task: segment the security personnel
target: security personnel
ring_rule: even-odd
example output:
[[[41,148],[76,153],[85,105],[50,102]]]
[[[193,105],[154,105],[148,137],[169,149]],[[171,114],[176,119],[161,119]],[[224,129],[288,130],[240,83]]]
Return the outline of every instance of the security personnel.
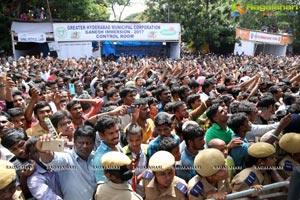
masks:
[[[279,145],[281,149],[288,153],[279,163],[278,165],[282,167],[284,169],[279,171],[280,175],[285,179],[291,176],[292,174],[293,168],[296,168],[294,167],[299,166],[300,158],[300,134],[296,133],[285,133],[281,138],[279,142]]]
[[[158,151],[151,156],[149,162],[149,168],[152,171],[145,171],[143,178],[143,184],[146,196],[146,200],[186,200],[187,188],[186,182],[182,179],[176,176],[175,175],[175,171],[174,167],[175,163],[175,159],[173,155],[166,151]]]
[[[109,181],[106,183],[99,183],[96,190],[94,197],[95,200],[117,200],[121,199],[132,200],[142,200],[141,196],[134,192],[130,184],[127,183],[128,180],[132,178],[133,174],[131,170],[129,170],[127,166],[131,164],[131,161],[128,156],[120,152],[112,151],[104,154],[101,160],[104,169],[104,173],[106,177]]]
[[[275,148],[271,144],[263,142],[259,142],[251,145],[248,149],[248,156],[247,167],[239,173],[234,177],[231,183],[233,192],[237,192],[248,189],[253,188],[259,191],[261,190],[263,185],[271,184],[271,178],[270,174],[276,163]]]
[[[25,200],[25,198],[21,190],[17,185],[16,187],[16,172],[13,164],[9,162],[4,160],[0,160],[0,199],[3,200]]]
[[[227,168],[225,164],[225,158],[222,152],[213,148],[209,148],[211,149],[206,149],[199,152],[195,158],[194,163],[195,168],[198,175],[194,176],[188,183],[188,194],[189,200],[198,200],[214,198],[218,200],[226,198],[226,194],[232,192],[228,180],[228,172]]]

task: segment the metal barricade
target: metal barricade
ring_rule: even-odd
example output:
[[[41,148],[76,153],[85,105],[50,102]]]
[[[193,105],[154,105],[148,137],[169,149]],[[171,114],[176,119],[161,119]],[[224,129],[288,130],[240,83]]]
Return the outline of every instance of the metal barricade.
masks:
[[[250,189],[246,190],[230,194],[226,195],[227,200],[235,199],[243,197],[257,193],[257,190],[253,189]],[[265,185],[263,186],[262,191],[265,191],[273,189],[282,187],[287,186],[289,185],[289,181],[281,181],[283,182],[272,183],[274,184]],[[258,196],[258,199],[270,198],[280,196],[287,194],[283,192],[276,192],[278,193],[262,195]],[[247,198],[243,198],[241,199],[245,200],[250,198],[245,197]],[[209,200],[214,200],[213,198]]]

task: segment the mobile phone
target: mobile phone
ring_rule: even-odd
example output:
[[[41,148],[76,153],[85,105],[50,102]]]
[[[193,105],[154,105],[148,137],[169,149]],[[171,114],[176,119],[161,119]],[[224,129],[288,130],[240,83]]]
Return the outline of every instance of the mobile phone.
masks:
[[[135,107],[134,106],[130,106],[126,111],[126,114],[134,113],[135,111]]]
[[[64,140],[62,139],[55,139],[50,141],[44,142],[43,142],[42,146],[42,150],[45,151],[61,152],[65,151],[64,150]]]
[[[50,133],[51,134],[56,137],[58,136],[58,134],[53,125],[51,121],[47,116],[45,119],[44,117],[44,120],[47,126]]]
[[[72,95],[75,95],[76,94],[75,89],[75,88],[74,84],[71,84],[70,82],[69,86],[69,90]]]

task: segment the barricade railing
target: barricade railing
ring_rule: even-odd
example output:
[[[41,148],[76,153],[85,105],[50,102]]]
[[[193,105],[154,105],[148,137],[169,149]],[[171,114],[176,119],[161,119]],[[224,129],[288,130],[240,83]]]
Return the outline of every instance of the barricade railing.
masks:
[[[246,196],[258,193],[257,192],[257,190],[253,189],[249,189],[247,190],[246,190],[230,194],[226,195],[227,200],[236,199],[238,198],[243,200],[250,199],[244,196]],[[264,185],[261,191],[263,192],[269,190],[278,188],[287,186],[289,185],[289,181],[281,181],[283,182],[279,182],[267,185]],[[276,192],[272,193],[263,195],[259,195],[257,198],[257,199],[272,198],[274,197],[286,195],[286,193],[282,192]],[[209,200],[214,200],[214,198],[212,198]],[[245,198],[240,198],[243,197],[245,197]]]

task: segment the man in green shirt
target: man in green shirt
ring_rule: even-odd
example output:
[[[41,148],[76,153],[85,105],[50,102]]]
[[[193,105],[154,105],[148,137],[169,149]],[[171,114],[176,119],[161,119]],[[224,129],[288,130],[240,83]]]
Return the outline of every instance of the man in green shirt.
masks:
[[[234,138],[233,140],[232,136],[234,133],[227,125],[228,115],[226,107],[221,106],[218,104],[213,104],[212,106],[208,108],[206,114],[208,118],[213,124],[206,132],[206,138],[205,136],[206,144],[208,144],[213,138],[218,138],[222,140],[226,143],[227,146],[229,151],[233,148],[242,144],[242,140],[239,139],[241,138]]]

